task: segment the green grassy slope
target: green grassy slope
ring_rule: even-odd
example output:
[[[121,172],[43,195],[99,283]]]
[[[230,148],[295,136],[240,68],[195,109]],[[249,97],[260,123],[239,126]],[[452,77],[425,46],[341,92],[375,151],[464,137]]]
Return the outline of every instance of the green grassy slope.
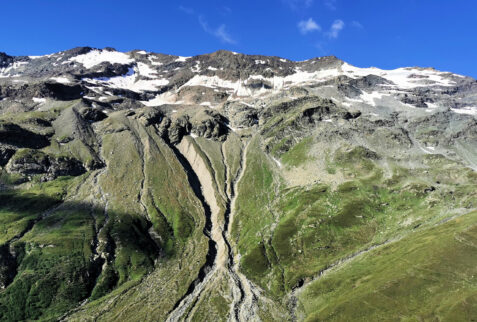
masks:
[[[337,278],[326,284],[330,293],[325,297],[318,291],[314,292],[308,291],[308,282],[330,266],[357,253],[396,239],[413,236],[450,217],[467,213],[477,207],[477,177],[474,171],[439,154],[417,156],[411,160],[384,157],[362,146],[337,140],[329,142],[329,150],[322,150],[321,138],[313,134],[291,145],[281,156],[282,166],[277,166],[265,152],[265,146],[258,135],[250,147],[244,181],[239,187],[238,210],[232,230],[242,256],[241,269],[250,279],[264,290],[266,295],[283,305],[294,306],[289,301],[294,289],[304,290],[301,300],[305,308],[300,317],[327,319],[326,314],[318,309],[326,306],[331,297],[339,295],[342,301],[347,298],[349,284],[340,288],[343,283]],[[299,175],[314,164],[319,164],[321,168],[306,174],[317,180],[306,180],[306,184],[290,186],[286,180],[287,176]],[[439,272],[437,265],[434,280],[438,284],[441,277],[443,287],[435,290],[441,294],[435,298],[444,297],[447,276],[444,271]],[[335,311],[338,320],[351,320],[353,315],[338,315],[340,309],[332,305],[323,312]],[[411,295],[404,292],[398,294],[397,306],[406,304]],[[412,269],[408,261],[403,254],[401,270]],[[281,145],[283,141],[277,140],[267,147],[272,153],[277,153],[274,144]],[[380,318],[384,318],[386,309],[383,305]],[[383,285],[394,281],[390,278],[382,281]],[[321,176],[322,171],[327,173],[326,177]]]
[[[34,175],[24,184],[21,175],[2,173],[0,185],[0,228],[3,233],[0,240],[0,261],[5,272],[0,270],[0,277],[7,287],[0,291],[0,320],[40,319],[45,320],[56,319],[87,299],[87,305],[82,306],[78,316],[105,316],[103,310],[112,305],[121,309],[121,316],[137,317],[139,309],[149,316],[153,313],[159,318],[164,316],[184,293],[204,262],[208,246],[202,231],[204,223],[203,210],[189,184],[185,171],[170,147],[158,134],[154,128],[146,126],[133,117],[127,118],[124,112],[118,112],[101,122],[89,126],[86,133],[67,143],[57,144],[58,130],[51,139],[52,144],[42,150],[47,155],[63,155],[78,158],[86,165],[99,156],[106,166],[75,178],[63,177],[41,184],[39,175]],[[31,117],[44,119],[59,128],[64,121],[79,125],[83,121],[71,110],[75,108],[74,101],[55,111],[32,114]],[[21,114],[17,117],[5,114],[3,118],[21,123],[31,115]],[[191,261],[187,270],[181,269],[183,256]],[[61,129],[64,136],[75,130],[74,126]],[[145,312],[144,296],[151,300],[148,312]],[[109,308],[108,313],[114,317],[117,311]],[[151,290],[149,280],[159,286]],[[120,295],[129,292],[126,298]]]
[[[447,321],[472,321],[477,315],[477,289],[475,281],[477,277],[477,259],[475,255],[477,244],[477,213],[475,212],[424,230],[370,252],[359,257],[335,271],[329,273],[311,284],[300,296],[300,304],[308,321],[342,321],[346,320],[365,321],[373,320],[388,321],[392,320]]]

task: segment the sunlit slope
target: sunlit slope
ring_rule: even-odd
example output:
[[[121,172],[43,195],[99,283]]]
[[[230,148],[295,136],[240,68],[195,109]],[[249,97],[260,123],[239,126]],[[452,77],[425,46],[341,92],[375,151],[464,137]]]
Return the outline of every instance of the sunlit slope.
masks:
[[[307,321],[380,320],[422,320],[471,321],[477,314],[477,291],[475,283],[477,262],[475,256],[477,238],[476,213],[472,213],[428,228],[388,245],[376,249],[357,258],[337,269],[328,273],[311,284],[299,297],[299,302]]]

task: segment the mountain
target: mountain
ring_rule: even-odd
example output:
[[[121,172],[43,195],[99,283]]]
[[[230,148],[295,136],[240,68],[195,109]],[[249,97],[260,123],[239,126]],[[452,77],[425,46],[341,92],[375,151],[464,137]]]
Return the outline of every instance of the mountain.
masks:
[[[411,67],[388,70],[355,67],[331,55],[300,62],[280,58],[221,51],[189,58],[134,50],[123,54],[111,48],[99,49],[83,47],[44,56],[15,57],[0,53],[0,255],[0,320],[131,321],[186,321],[449,320],[470,320],[477,317],[477,294],[475,289],[477,230],[477,81],[472,78],[429,68]]]

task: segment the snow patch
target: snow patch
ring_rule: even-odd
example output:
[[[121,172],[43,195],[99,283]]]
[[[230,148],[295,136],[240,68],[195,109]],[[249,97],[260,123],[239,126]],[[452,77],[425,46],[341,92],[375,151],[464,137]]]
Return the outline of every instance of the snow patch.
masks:
[[[176,62],[184,62],[189,59],[192,58],[191,56],[187,57],[183,56],[179,56],[175,61]]]
[[[169,80],[165,79],[137,80],[138,74],[141,74],[139,66],[136,68],[129,68],[128,73],[121,76],[117,76],[109,78],[105,77],[90,79],[82,79],[88,82],[99,85],[106,86],[114,88],[118,88],[127,89],[136,92],[149,91],[153,91],[157,90],[157,87],[167,85],[169,82]],[[144,69],[144,65],[142,71],[148,75],[150,75],[150,69]]]
[[[44,103],[46,102],[46,98],[41,98],[33,97],[32,100],[36,103],[41,103],[39,104]]]
[[[122,64],[131,64],[134,60],[130,56],[121,52],[112,51],[94,50],[90,51],[90,52],[70,58],[69,62],[70,61],[81,63],[85,68],[90,68],[103,62],[115,63]]]
[[[376,106],[375,100],[377,99],[381,99],[385,94],[375,91],[374,91],[370,93],[364,92],[360,95],[360,98],[369,105]]]
[[[473,107],[467,106],[468,107],[463,107],[458,109],[454,108],[451,108],[452,111],[459,114],[476,115],[477,115],[477,107]]]
[[[6,67],[2,68],[0,68],[0,78],[14,77],[18,77],[21,75],[17,74],[14,74],[14,72],[17,72],[16,69],[29,63],[27,62],[14,62],[14,63]]]
[[[158,58],[154,56],[148,56],[148,60],[150,61],[152,65],[156,66],[160,66],[164,64],[162,62],[158,62],[154,60]]]
[[[375,75],[386,79],[403,89],[410,89],[418,87],[435,86],[451,86],[455,85],[455,82],[449,79],[444,77],[446,73],[445,73],[430,69],[410,68],[409,67],[390,70],[384,70],[373,67],[367,68],[359,68],[345,63],[339,68],[341,74],[354,78],[362,77],[370,75]],[[384,85],[387,86],[394,86],[392,85]]]
[[[58,83],[67,84],[71,83],[71,81],[66,77],[58,76],[60,77],[51,77],[50,80],[52,80]]]
[[[150,77],[154,77],[157,75],[157,71],[153,70],[151,67],[144,63],[140,62],[138,62],[137,65],[138,71],[141,76]]]
[[[154,99],[147,101],[141,101],[141,103],[147,106],[158,106],[168,104],[182,104],[183,102],[179,100],[178,102],[177,97],[174,93],[166,92],[165,93],[157,95]]]

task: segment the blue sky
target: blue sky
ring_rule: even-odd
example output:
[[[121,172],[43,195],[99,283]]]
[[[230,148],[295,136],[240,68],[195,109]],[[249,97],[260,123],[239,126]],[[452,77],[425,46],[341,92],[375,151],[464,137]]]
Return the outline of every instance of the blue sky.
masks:
[[[387,69],[405,66],[430,66],[439,69],[477,77],[477,1],[471,0],[243,0],[180,1],[125,0],[16,0],[2,2],[2,9],[0,50],[13,55],[42,55],[79,46],[89,46],[101,48],[108,46],[124,51],[135,49],[186,56],[212,52],[220,48],[248,54],[276,55],[297,61],[325,55],[334,55],[354,65],[361,67],[374,66]]]

